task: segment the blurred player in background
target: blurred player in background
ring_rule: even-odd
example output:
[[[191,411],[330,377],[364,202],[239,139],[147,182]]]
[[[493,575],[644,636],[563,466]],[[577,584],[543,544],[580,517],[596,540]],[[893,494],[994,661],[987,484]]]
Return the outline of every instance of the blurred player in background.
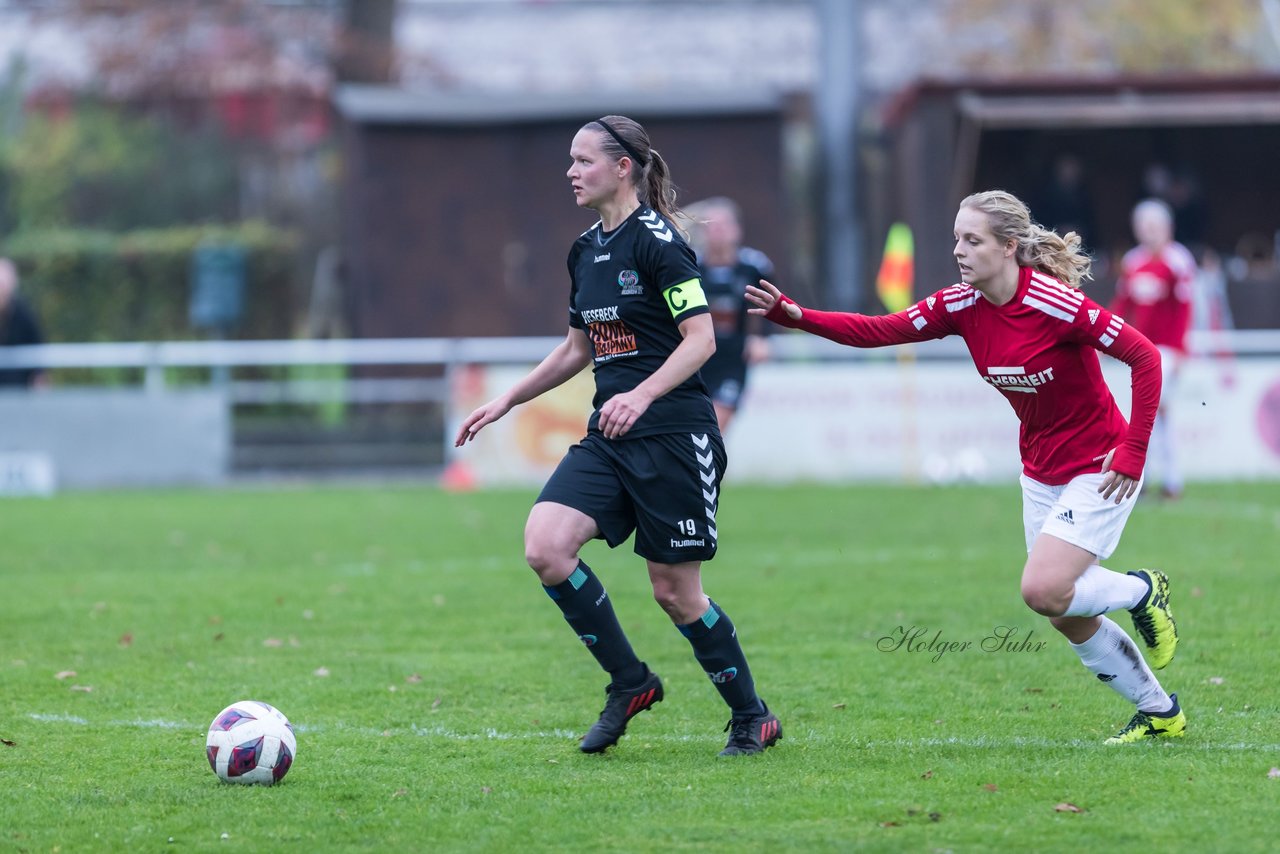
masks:
[[[1148,199],[1139,203],[1132,212],[1132,228],[1138,244],[1124,255],[1115,295],[1110,309],[1146,335],[1159,349],[1162,361],[1163,382],[1161,398],[1151,437],[1151,455],[1162,484],[1160,496],[1175,499],[1181,495],[1183,484],[1170,412],[1181,363],[1186,354],[1186,336],[1191,323],[1195,280],[1197,272],[1195,260],[1187,248],[1173,239],[1174,223],[1171,208],[1162,200]]]
[[[697,251],[701,276],[715,330],[716,351],[700,370],[710,392],[721,432],[725,433],[740,405],[745,389],[750,366],[768,359],[769,351],[762,320],[748,313],[749,306],[744,297],[746,286],[773,275],[773,265],[764,253],[742,245],[743,233],[739,206],[727,197],[714,197],[689,206],[686,210],[698,225],[693,242]]]
[[[1106,743],[1120,744],[1185,734],[1186,720],[1175,695],[1167,694],[1126,632],[1103,614],[1128,609],[1156,670],[1169,664],[1179,639],[1169,606],[1167,575],[1159,570],[1110,571],[1097,563],[1113,554],[1140,487],[1148,440],[1160,393],[1159,351],[1141,333],[1082,294],[1077,285],[1089,275],[1090,261],[1074,232],[1062,237],[1035,224],[1022,201],[1004,191],[987,191],[964,198],[956,216],[954,253],[962,280],[895,314],[874,316],[802,309],[765,280],[747,290],[755,312],[783,325],[805,330],[850,346],[874,347],[937,339],[952,335],[963,336],[980,375],[1009,401],[1020,421],[1024,534],[1028,555],[1020,583],[1024,601],[1063,634],[1088,670],[1138,708],[1129,723]],[[1101,374],[1098,350],[1128,363],[1132,370],[1133,401],[1131,421],[1126,423]]]
[[[728,742],[721,755],[759,753],[782,738],[780,723],[759,698],[732,620],[702,590],[700,564],[716,556],[718,493],[727,459],[710,398],[698,372],[716,347],[713,326],[694,255],[675,224],[679,211],[667,166],[640,125],[627,117],[607,116],[582,126],[571,143],[569,177],[578,206],[598,211],[601,219],[577,239],[569,252],[569,328],[565,340],[510,391],[475,410],[462,424],[455,442],[460,447],[487,424],[594,365],[596,393],[585,439],[570,448],[531,509],[525,531],[526,558],[574,631],[611,677],[602,714],[579,745],[584,753],[602,752],[619,741],[630,719],[664,698],[662,682],[633,651],[600,581],[579,555],[582,545],[599,537],[615,548],[635,532],[635,552],[645,558],[655,599],[692,645],[694,655],[731,710]]]
[[[42,344],[44,339],[35,313],[18,292],[19,278],[16,266],[9,258],[0,258],[0,346],[26,346]],[[0,369],[0,387],[38,387],[47,385],[47,376],[44,371],[32,368]]]

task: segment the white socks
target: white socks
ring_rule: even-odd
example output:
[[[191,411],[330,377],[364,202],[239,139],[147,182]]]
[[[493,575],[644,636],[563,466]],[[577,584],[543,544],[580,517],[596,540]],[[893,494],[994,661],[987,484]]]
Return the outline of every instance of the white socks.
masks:
[[[1073,598],[1062,616],[1081,617],[1097,616],[1111,611],[1136,607],[1149,590],[1149,585],[1141,578],[1108,570],[1096,564],[1091,566],[1076,580]]]
[[[1149,445],[1149,456],[1164,488],[1174,493],[1180,493],[1183,486],[1176,445],[1173,435],[1173,426],[1167,414],[1158,413],[1154,423]]]
[[[1101,680],[1145,712],[1164,712],[1172,707],[1173,701],[1161,686],[1143,658],[1136,644],[1123,629],[1106,617],[1100,617],[1100,629],[1083,644],[1070,644],[1085,666]]]

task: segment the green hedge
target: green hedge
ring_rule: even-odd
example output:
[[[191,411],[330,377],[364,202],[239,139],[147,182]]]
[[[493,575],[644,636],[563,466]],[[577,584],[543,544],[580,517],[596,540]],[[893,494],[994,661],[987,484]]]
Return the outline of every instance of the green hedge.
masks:
[[[47,340],[54,342],[130,341],[199,339],[206,334],[189,326],[188,313],[190,301],[192,253],[205,240],[237,243],[246,250],[245,312],[232,337],[252,339],[290,338],[296,325],[295,316],[299,236],[259,221],[229,226],[195,226],[116,233],[88,230],[19,231],[0,244],[0,252],[14,260],[21,273],[21,292],[39,315]]]

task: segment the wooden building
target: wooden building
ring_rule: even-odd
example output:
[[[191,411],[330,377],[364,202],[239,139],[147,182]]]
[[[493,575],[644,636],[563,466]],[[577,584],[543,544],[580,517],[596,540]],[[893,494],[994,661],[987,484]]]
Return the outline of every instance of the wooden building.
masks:
[[[783,174],[783,99],[767,94],[596,97],[415,94],[385,87],[348,86],[339,88],[334,101],[343,120],[344,189],[342,245],[351,333],[358,337],[558,335],[567,328],[568,278],[565,263],[571,243],[597,220],[593,212],[577,208],[566,175],[571,138],[584,123],[601,115],[625,114],[641,122],[670,167],[683,204],[716,194],[735,198],[744,211],[747,242],[769,254],[786,281],[789,255],[788,203]]]

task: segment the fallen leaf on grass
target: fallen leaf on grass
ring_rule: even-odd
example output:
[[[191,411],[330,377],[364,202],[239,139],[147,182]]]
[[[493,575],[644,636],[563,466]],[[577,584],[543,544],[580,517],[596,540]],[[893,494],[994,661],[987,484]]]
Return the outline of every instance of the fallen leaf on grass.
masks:
[[[277,648],[282,647],[284,643],[280,638],[268,638],[264,639],[263,644],[264,647]]]
[[[313,675],[317,677],[328,677],[330,673],[329,669],[325,667],[320,667],[313,671]]]
[[[886,821],[880,823],[880,826],[886,828],[894,827],[898,827],[901,825],[895,821]]]
[[[434,710],[440,706],[442,702],[442,697],[437,697],[431,705],[431,709]]]
[[[423,677],[419,674],[415,673],[409,675],[405,677],[405,682],[411,684],[417,684],[423,682]]]
[[[1190,592],[1190,595],[1195,598],[1199,598],[1203,596],[1203,592],[1201,588],[1197,587],[1193,587]]]
[[[485,786],[481,788],[481,792],[484,794],[488,794],[492,792],[492,791],[491,787]]]
[[[925,771],[921,776],[922,779],[929,779],[934,776],[934,772],[930,769]]]
[[[54,676],[55,679],[62,680],[73,677],[77,675],[76,671],[67,670],[57,672]]]
[[[16,742],[11,740],[0,738],[0,744],[10,747],[16,747]]]
[[[987,783],[982,786],[986,791],[993,792],[998,791],[998,786],[993,783]]]
[[[832,709],[846,709],[846,704],[842,702],[833,704]]]
[[[1043,693],[1043,689],[1038,687],[1029,687],[1024,689],[1024,693],[1032,693],[1034,694]]]
[[[930,812],[928,815],[930,822],[939,822],[943,817],[941,813],[937,812]]]
[[[1071,803],[1063,802],[1055,805],[1054,810],[1058,812],[1083,813],[1085,810]]]
[[[1220,685],[1224,684],[1224,677],[1215,676],[1213,677],[1209,677],[1208,682],[1213,685]]]
[[[223,640],[225,635],[220,631],[213,636],[213,640],[216,642]]]
[[[1280,778],[1280,768],[1272,767],[1269,771],[1267,776],[1273,779]]]
[[[83,685],[72,685],[69,690],[88,693],[93,691],[95,689],[91,686]]]
[[[408,790],[405,788],[398,788],[392,795],[393,799],[394,798],[402,797],[408,794]]]
[[[123,647],[130,647],[135,637],[130,633],[127,632],[122,634],[118,641],[119,645]]]

